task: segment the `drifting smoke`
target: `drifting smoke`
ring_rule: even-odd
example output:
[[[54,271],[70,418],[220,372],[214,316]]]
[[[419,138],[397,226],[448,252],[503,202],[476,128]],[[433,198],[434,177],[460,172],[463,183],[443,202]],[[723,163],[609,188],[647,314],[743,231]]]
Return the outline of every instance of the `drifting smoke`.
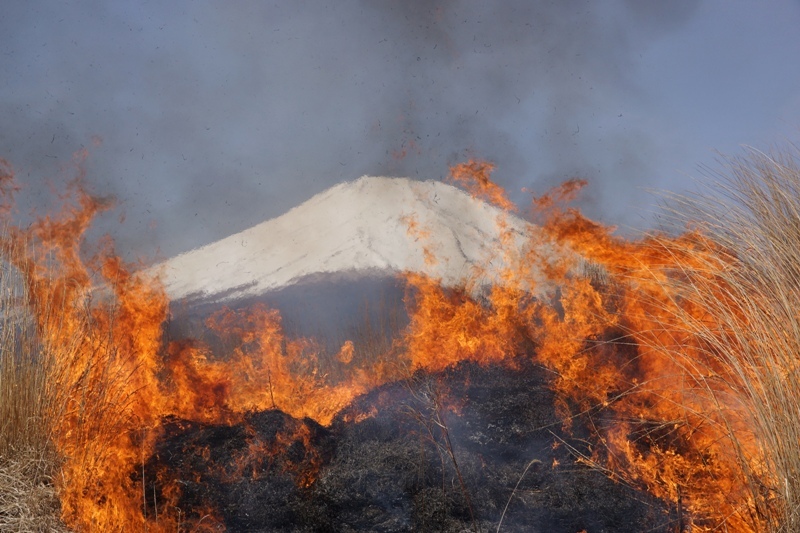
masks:
[[[581,1],[487,2],[342,0],[299,5],[253,2],[230,5],[177,2],[147,6],[134,4],[29,2],[6,6],[0,25],[4,53],[0,55],[0,75],[5,81],[0,117],[7,126],[0,134],[0,153],[12,157],[20,177],[30,184],[31,203],[39,202],[37,176],[53,176],[57,165],[96,135],[103,139],[88,165],[90,188],[121,198],[126,222],[117,224],[118,212],[101,219],[98,231],[111,231],[128,258],[175,254],[231,234],[272,217],[336,183],[366,174],[438,178],[448,165],[464,158],[464,151],[502,163],[495,178],[513,192],[533,184],[539,191],[576,175],[593,181],[589,214],[616,223],[642,223],[625,212],[636,196],[630,184],[654,173],[658,159],[636,121],[624,114],[639,92],[631,76],[634,54],[654,38],[681,26],[694,12],[697,1],[671,2],[668,7],[630,2],[596,5]]]

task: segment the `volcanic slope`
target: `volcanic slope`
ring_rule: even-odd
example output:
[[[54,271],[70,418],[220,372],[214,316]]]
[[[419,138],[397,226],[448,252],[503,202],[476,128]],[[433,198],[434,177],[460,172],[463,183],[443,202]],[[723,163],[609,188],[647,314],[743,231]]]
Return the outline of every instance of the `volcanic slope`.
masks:
[[[283,215],[218,241],[182,254],[153,267],[150,272],[159,273],[171,300],[195,303],[221,303],[251,298],[307,280],[331,275],[353,279],[363,278],[370,275],[385,276],[407,271],[421,273],[440,279],[444,286],[454,286],[471,277],[488,282],[494,281],[508,258],[491,256],[500,238],[511,238],[523,242],[531,225],[446,183],[431,181],[420,182],[405,178],[363,177],[352,182],[343,183],[317,195]]]

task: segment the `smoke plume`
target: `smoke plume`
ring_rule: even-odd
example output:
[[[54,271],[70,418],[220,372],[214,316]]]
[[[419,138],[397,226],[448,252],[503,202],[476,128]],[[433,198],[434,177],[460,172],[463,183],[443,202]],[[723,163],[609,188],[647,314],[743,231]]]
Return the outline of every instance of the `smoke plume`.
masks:
[[[121,210],[105,216],[100,231],[110,231],[128,258],[154,255],[169,256],[223,237],[277,215],[334,184],[368,174],[440,179],[449,165],[472,154],[498,163],[497,180],[513,192],[525,187],[540,191],[574,175],[591,179],[589,213],[614,223],[642,225],[625,207],[640,197],[631,186],[656,170],[653,142],[629,112],[640,93],[631,75],[637,50],[690,19],[698,2],[686,0],[669,8],[635,2],[535,1],[482,2],[336,0],[297,4],[172,2],[165,4],[30,1],[6,6],[0,25],[0,72],[5,84],[0,106],[0,154],[13,162],[19,177],[28,184],[31,204],[44,200],[43,177],[58,178],[60,169],[81,146],[91,146],[87,179],[92,190],[119,198]]]

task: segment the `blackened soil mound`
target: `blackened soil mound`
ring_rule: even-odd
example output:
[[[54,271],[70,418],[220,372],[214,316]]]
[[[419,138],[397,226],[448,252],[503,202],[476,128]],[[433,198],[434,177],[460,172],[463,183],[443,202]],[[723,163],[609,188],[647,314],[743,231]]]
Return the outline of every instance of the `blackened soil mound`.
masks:
[[[199,513],[213,508],[229,531],[364,531],[387,532],[414,531],[495,531],[502,518],[501,532],[590,532],[673,531],[679,520],[674,510],[642,492],[607,479],[602,473],[576,462],[569,448],[586,451],[588,441],[578,425],[567,435],[557,414],[544,370],[529,364],[516,369],[465,363],[441,373],[417,373],[406,381],[389,384],[357,399],[337,416],[330,428],[323,428],[309,420],[296,420],[277,410],[251,414],[244,423],[231,426],[209,426],[175,419],[166,421],[165,436],[145,466],[145,478],[161,480],[145,491],[153,493],[152,507],[172,481],[180,480],[181,495],[177,503],[190,519],[199,519]]]
[[[163,508],[170,494],[179,493],[177,505],[190,521],[199,521],[209,513],[223,522],[229,531],[289,531],[302,530],[302,524],[320,522],[315,516],[318,509],[307,487],[313,484],[321,466],[331,460],[333,441],[328,431],[312,420],[297,420],[277,409],[249,414],[242,423],[231,425],[209,425],[173,418],[164,421],[164,436],[144,467],[145,480],[158,480],[147,485],[148,516],[155,516],[159,505]]]

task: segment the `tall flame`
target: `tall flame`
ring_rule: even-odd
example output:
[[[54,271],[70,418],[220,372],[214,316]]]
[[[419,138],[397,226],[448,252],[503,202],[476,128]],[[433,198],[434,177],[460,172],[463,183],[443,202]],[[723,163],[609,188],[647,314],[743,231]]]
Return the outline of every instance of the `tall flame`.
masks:
[[[142,483],[130,474],[152,453],[166,415],[215,424],[240,423],[247,412],[277,408],[297,418],[309,417],[325,425],[357,395],[418,369],[437,371],[465,360],[511,366],[528,357],[552,370],[565,425],[587,420],[596,440],[593,453],[580,459],[675,505],[698,532],[725,526],[734,531],[759,530],[765,522],[745,484],[755,476],[768,491],[776,487],[738,393],[741,377],[724,366],[708,339],[709,332],[725,336],[729,327],[685,295],[686,277],[703,277],[718,299],[730,298],[723,283],[713,283],[736,256],[696,231],[676,237],[656,235],[635,242],[613,236],[611,229],[589,220],[567,205],[584,184],[573,180],[534,201],[533,224],[522,246],[505,219],[516,209],[491,176],[492,164],[472,161],[452,168],[452,179],[506,211],[497,221],[501,236],[496,244],[503,270],[493,285],[445,289],[435,280],[416,274],[406,274],[409,325],[394,347],[395,364],[358,358],[359,345],[347,341],[334,357],[323,358],[320,346],[312,340],[286,338],[278,312],[259,305],[243,310],[221,309],[205,322],[211,341],[196,339],[164,343],[163,326],[168,316],[168,301],[160,282],[137,275],[115,255],[109,242],[86,261],[80,250],[93,217],[110,206],[86,193],[79,178],[70,184],[65,208],[54,217],[45,216],[25,229],[11,226],[1,241],[6,260],[22,273],[31,312],[36,319],[44,357],[53,363],[48,392],[60,407],[52,438],[63,461],[57,482],[65,522],[78,531],[177,531],[182,518],[175,507],[180,496],[179,486],[166,487],[158,518],[148,515]],[[275,446],[254,441],[247,455],[236,458],[235,475],[245,475],[258,454],[281,454],[280,438]],[[10,167],[3,163],[0,182],[6,218],[16,189]],[[411,237],[425,241],[430,235],[410,217],[407,221]],[[314,483],[315,466],[301,472],[302,484]],[[214,528],[213,510],[199,527]],[[426,261],[435,261],[435,247],[425,247]]]
[[[759,530],[765,526],[746,483],[755,476],[767,488],[777,484],[767,469],[745,411],[741,409],[740,381],[723,363],[706,336],[710,330],[724,336],[730,324],[714,323],[716,317],[683,293],[686,276],[716,278],[729,264],[732,254],[696,232],[676,237],[658,235],[634,242],[612,236],[612,230],[589,220],[566,204],[584,184],[573,180],[534,200],[534,213],[544,232],[533,231],[522,253],[504,252],[504,258],[516,258],[503,277],[507,284],[493,287],[480,303],[467,294],[444,290],[434,282],[411,275],[408,280],[417,291],[405,344],[416,367],[438,369],[466,358],[491,364],[529,355],[555,372],[561,412],[568,424],[577,417],[588,418],[597,438],[594,455],[581,458],[621,480],[645,489],[681,509],[696,530],[711,530],[723,524],[735,531]],[[546,270],[548,278],[559,287],[555,294],[532,297],[530,289],[536,284],[526,277],[537,268]],[[476,183],[486,184],[485,166],[471,162],[459,169],[476,171]],[[703,286],[719,290],[718,298],[728,298],[722,283],[707,283]]]

